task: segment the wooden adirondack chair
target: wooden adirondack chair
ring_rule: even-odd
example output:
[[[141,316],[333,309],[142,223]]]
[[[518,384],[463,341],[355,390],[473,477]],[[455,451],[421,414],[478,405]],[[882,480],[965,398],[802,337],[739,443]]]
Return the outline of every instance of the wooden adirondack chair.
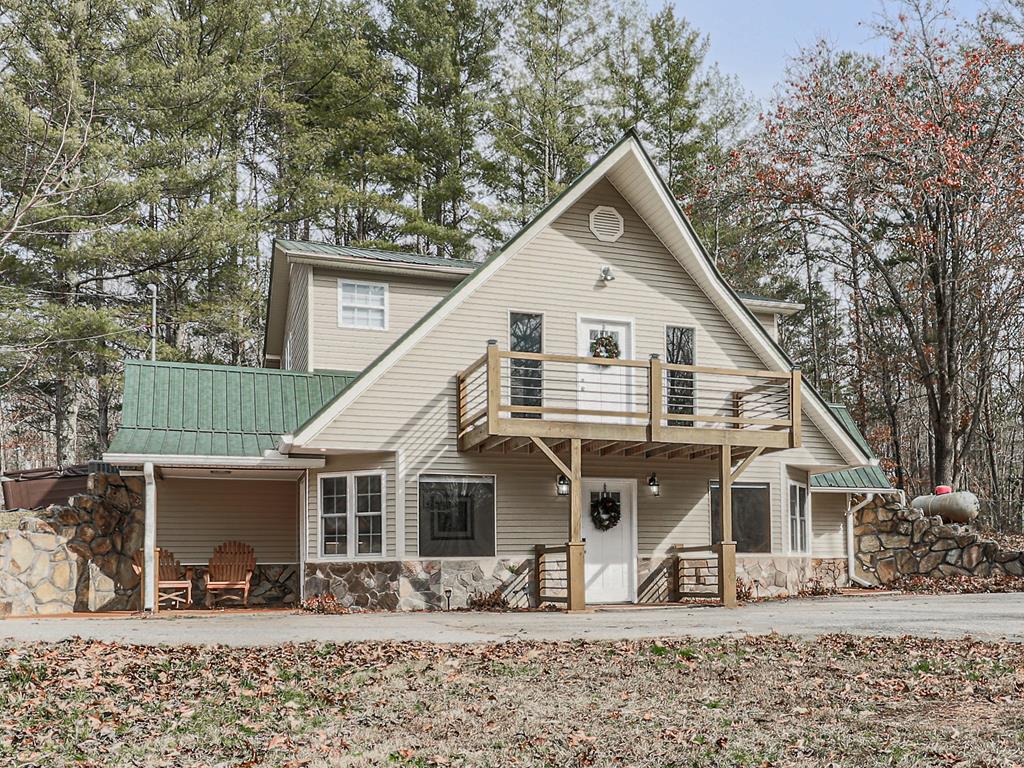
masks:
[[[251,579],[255,566],[255,554],[252,547],[244,543],[236,541],[227,541],[216,547],[213,557],[209,561],[207,571],[204,576],[206,589],[206,606],[211,607],[221,600],[238,600],[243,606],[247,606]],[[241,591],[241,595],[233,594]]]
[[[158,561],[157,594],[158,607],[161,601],[169,601],[173,607],[190,607],[192,603],[192,586],[193,570],[190,566],[183,569],[180,562],[176,560],[173,553],[167,549],[157,548],[156,552]],[[144,550],[138,550],[133,557],[133,568],[138,575],[143,576],[144,572]]]

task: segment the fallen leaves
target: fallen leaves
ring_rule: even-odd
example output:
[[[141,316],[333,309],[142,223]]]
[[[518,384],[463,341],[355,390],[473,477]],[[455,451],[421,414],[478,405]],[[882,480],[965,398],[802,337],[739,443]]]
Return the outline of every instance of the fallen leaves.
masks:
[[[912,765],[947,765],[956,753],[972,764],[1011,765],[1023,751],[1018,713],[1024,701],[1024,648],[1008,643],[830,636],[811,642],[774,635],[736,640],[670,640],[605,643],[518,643],[460,646],[413,643],[311,644],[256,648],[161,648],[74,641],[50,645],[23,645],[0,651],[0,763],[55,766],[186,765],[360,766],[581,765],[889,765],[905,754],[930,757]]]

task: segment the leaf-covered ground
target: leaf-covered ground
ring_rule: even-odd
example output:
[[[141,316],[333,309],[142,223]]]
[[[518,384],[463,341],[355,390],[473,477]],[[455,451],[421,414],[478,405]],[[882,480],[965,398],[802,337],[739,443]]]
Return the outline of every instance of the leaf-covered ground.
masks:
[[[0,649],[0,764],[52,766],[302,766],[306,765],[485,766],[1015,766],[1024,765],[1024,646],[1000,643],[830,636],[814,642],[769,636],[749,639],[603,643],[521,643],[455,646],[416,644],[289,645],[267,648],[153,648],[74,641],[51,645],[22,645]]]

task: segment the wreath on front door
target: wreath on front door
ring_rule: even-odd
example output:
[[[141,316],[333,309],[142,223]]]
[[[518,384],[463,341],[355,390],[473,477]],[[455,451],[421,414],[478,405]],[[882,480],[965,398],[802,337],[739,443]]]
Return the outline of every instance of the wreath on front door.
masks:
[[[610,359],[618,359],[621,354],[620,348],[614,336],[609,334],[604,334],[596,336],[591,342],[590,349],[591,357]]]
[[[591,503],[591,516],[593,523],[598,530],[605,531],[612,529],[621,521],[621,503],[605,491]]]

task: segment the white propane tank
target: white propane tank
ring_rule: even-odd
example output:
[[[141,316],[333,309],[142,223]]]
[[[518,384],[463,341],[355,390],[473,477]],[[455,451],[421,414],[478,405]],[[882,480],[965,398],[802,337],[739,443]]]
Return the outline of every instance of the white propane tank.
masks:
[[[977,495],[967,491],[923,495],[915,498],[911,502],[911,507],[922,510],[926,515],[940,515],[945,521],[963,524],[973,521],[978,515],[980,510]]]

